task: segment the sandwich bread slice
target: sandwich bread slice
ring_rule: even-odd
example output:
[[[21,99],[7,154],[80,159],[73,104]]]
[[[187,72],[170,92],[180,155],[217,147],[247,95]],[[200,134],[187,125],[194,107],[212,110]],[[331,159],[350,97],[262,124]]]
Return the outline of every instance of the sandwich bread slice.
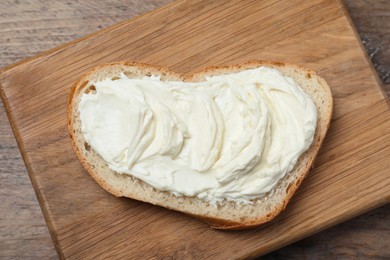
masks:
[[[214,228],[221,229],[244,229],[258,226],[271,220],[283,210],[311,168],[322,143],[330,123],[332,115],[333,103],[330,89],[326,82],[313,71],[296,65],[263,61],[251,61],[243,64],[213,67],[209,67],[192,74],[181,75],[165,68],[133,62],[120,62],[102,65],[96,67],[84,75],[71,89],[68,96],[68,130],[73,148],[78,158],[91,177],[105,190],[117,197],[125,197],[157,205],[193,216],[206,222]],[[94,84],[108,79],[115,80],[125,75],[129,79],[141,79],[147,77],[157,77],[164,82],[204,82],[207,78],[234,73],[261,67],[269,68],[279,72],[284,77],[290,78],[309,96],[315,105],[317,119],[314,135],[311,143],[307,150],[300,155],[292,169],[279,179],[273,188],[246,203],[242,203],[232,200],[219,200],[217,203],[194,196],[189,196],[172,192],[166,189],[160,189],[130,174],[119,173],[111,169],[108,163],[93,147],[86,139],[83,130],[79,107],[83,95],[94,95],[97,90]]]

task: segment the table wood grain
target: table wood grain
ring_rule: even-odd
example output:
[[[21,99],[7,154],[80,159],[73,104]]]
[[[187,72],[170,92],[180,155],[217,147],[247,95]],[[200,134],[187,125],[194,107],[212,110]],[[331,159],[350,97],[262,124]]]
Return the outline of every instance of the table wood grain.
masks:
[[[0,40],[0,66],[4,66],[108,26],[117,22],[151,10],[170,2],[166,0],[156,1],[111,1],[103,3],[92,1],[45,1],[41,0],[27,1],[0,1],[0,31],[2,36]],[[0,258],[24,259],[29,258],[57,258],[57,256],[25,168],[2,105],[0,105],[0,201]],[[335,258],[336,257],[357,259],[390,258],[390,250],[387,245],[390,244],[390,209],[388,205],[378,209],[315,235],[263,257],[265,259],[303,259]],[[390,95],[390,49],[390,22],[390,1],[358,1],[348,0],[346,4],[363,43],[381,79],[385,83],[384,88]]]

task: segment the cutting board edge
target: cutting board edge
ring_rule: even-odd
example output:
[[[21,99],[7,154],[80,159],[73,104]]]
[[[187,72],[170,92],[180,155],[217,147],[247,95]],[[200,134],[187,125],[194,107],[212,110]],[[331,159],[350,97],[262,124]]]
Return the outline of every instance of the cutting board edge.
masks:
[[[30,166],[31,164],[29,161],[27,152],[23,142],[19,136],[18,128],[13,117],[12,110],[7,97],[5,91],[4,87],[1,81],[2,77],[3,71],[0,70],[0,96],[6,112],[8,120],[11,126],[12,132],[14,136],[25,167],[26,167],[27,172],[40,207],[42,214],[44,218],[54,245],[57,253],[60,259],[65,259],[60,249],[58,236],[55,231],[54,222],[51,218],[49,211],[43,198],[39,191],[38,183]]]
[[[380,78],[363,44],[359,34],[346,7],[342,0],[336,0],[337,4],[342,8],[343,14],[347,19],[348,23],[354,34],[360,48],[360,49],[363,53],[369,67],[375,79],[384,99],[388,100],[387,95],[383,87],[383,83]],[[390,108],[390,101],[388,102],[387,102]]]
[[[260,250],[255,250],[251,253],[243,256],[242,258],[246,259],[248,258],[250,259],[256,257],[262,256],[289,245],[301,240],[309,237],[315,234],[342,223],[351,219],[357,217],[377,208],[381,207],[388,204],[390,197],[387,199],[383,199],[379,200],[374,204],[368,204],[372,207],[363,208],[363,207],[359,208],[364,210],[357,210],[351,214],[342,216],[344,217],[337,218],[336,217],[334,221],[330,221],[319,227],[319,229],[313,230],[309,232],[303,234],[295,238],[284,243],[275,244],[275,247],[272,246],[263,251],[264,250],[258,249]]]
[[[109,31],[119,28],[134,20],[148,16],[159,12],[174,5],[179,4],[179,2],[183,2],[185,0],[174,0],[173,2],[157,8],[151,11],[144,13],[139,14],[133,17],[114,24],[107,27],[94,32],[88,34],[76,39],[66,43],[60,45],[45,51],[40,52],[37,54],[20,60],[13,63],[0,68],[0,82],[1,84],[1,75],[6,73],[6,72],[15,68],[16,67],[21,66],[25,64],[30,63],[52,54],[63,49],[70,47],[73,45],[88,39],[92,37],[104,34]],[[0,89],[2,88],[0,84]]]

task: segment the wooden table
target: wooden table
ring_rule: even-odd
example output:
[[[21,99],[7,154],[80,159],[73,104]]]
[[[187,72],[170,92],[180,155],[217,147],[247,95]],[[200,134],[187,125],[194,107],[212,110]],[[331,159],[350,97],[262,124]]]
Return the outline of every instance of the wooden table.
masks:
[[[169,0],[132,1],[110,1],[106,3],[96,3],[90,0],[81,2],[73,1],[46,1],[40,0],[26,1],[10,0],[0,2],[0,31],[2,36],[0,40],[0,66],[4,66],[100,29],[120,21],[148,11],[170,2]],[[53,245],[13,135],[2,104],[0,108],[0,201],[0,258],[57,258]],[[265,259],[285,258],[302,259],[346,257],[356,259],[390,257],[390,206],[388,205],[300,241],[263,257]],[[384,85],[384,89],[390,96],[390,2],[385,0],[379,1],[349,0],[345,2],[364,45]]]

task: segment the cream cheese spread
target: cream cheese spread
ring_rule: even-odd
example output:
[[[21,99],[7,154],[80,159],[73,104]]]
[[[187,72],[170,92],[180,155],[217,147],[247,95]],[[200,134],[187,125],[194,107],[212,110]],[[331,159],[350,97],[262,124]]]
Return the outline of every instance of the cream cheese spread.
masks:
[[[271,68],[261,67],[230,74],[207,77],[204,82],[161,81],[158,76],[144,77],[140,79],[132,79],[123,74],[116,80],[108,79],[93,83],[97,92],[82,95],[78,108],[80,115],[83,135],[92,148],[106,161],[110,169],[118,173],[133,175],[159,190],[168,191],[178,196],[195,196],[201,199],[215,203],[226,200],[241,203],[248,203],[272,190],[281,178],[291,171],[302,153],[310,147],[315,132],[317,120],[316,108],[310,97],[290,78]]]

